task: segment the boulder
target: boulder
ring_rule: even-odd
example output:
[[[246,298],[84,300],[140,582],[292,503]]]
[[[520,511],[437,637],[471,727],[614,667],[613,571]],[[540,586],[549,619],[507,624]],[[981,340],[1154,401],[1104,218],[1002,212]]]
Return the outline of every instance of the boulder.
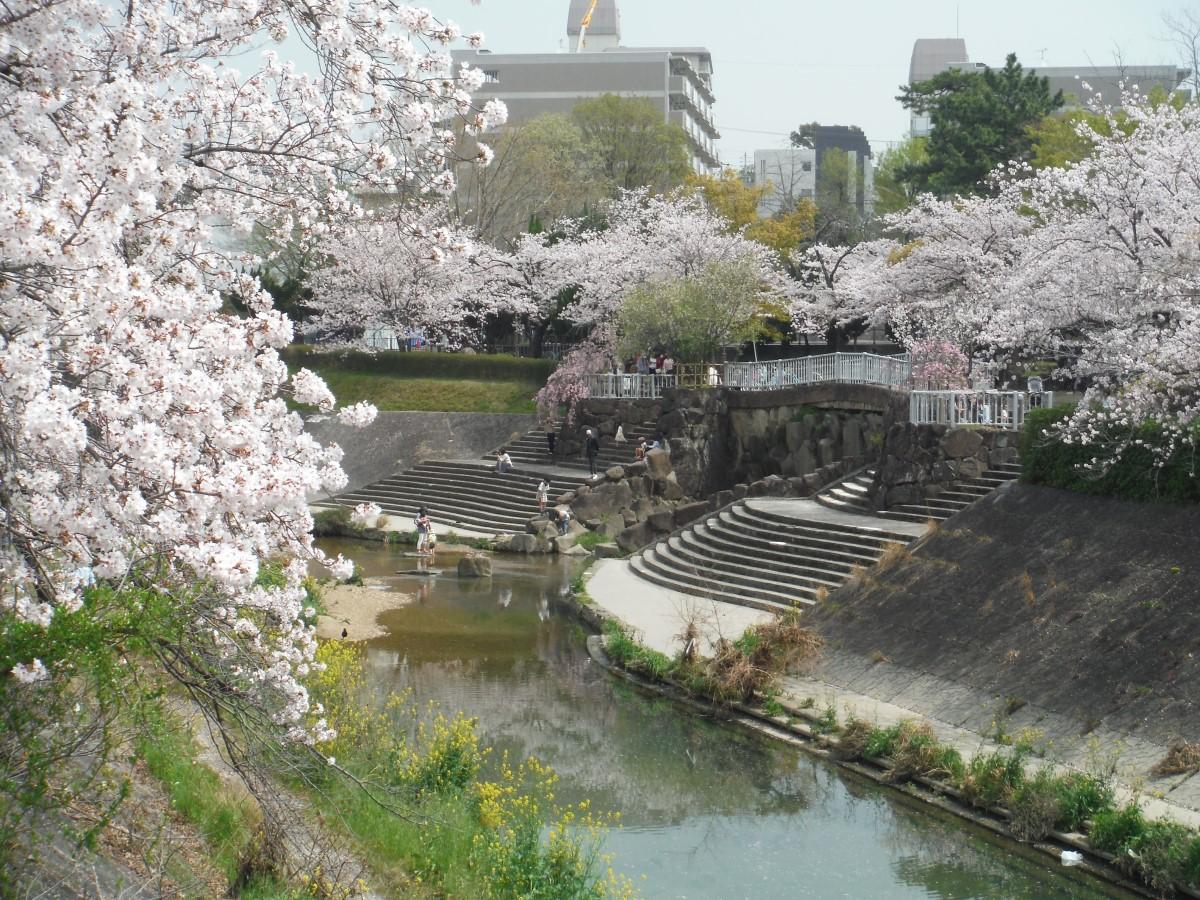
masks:
[[[807,493],[812,494],[820,490],[823,485],[820,475],[815,472],[805,475],[802,479],[806,489]]]
[[[683,489],[673,477],[655,483],[656,491],[658,495],[665,500],[670,501],[674,501],[682,499],[685,495]]]
[[[638,517],[634,511],[630,509],[623,509],[620,514],[624,527],[632,526],[638,522]]]
[[[625,478],[625,469],[621,466],[613,466],[605,471],[605,477],[612,482],[618,482]]]
[[[596,527],[592,529],[605,538],[615,538],[617,534],[625,528],[626,524],[621,515],[614,515],[605,519]]]
[[[971,479],[980,477],[984,472],[986,468],[985,464],[976,457],[968,457],[960,460],[958,464],[958,478]]]
[[[886,493],[886,504],[888,508],[904,504],[920,504],[924,498],[924,492],[920,486],[913,484],[892,486]]]
[[[576,545],[577,539],[575,535],[568,533],[568,534],[556,536],[553,540],[554,551],[558,553],[563,553]]]
[[[744,483],[738,483],[732,489],[735,500],[741,500],[746,498],[749,493],[749,486]]]
[[[767,495],[769,484],[764,478],[751,483],[748,488],[748,496],[753,497],[761,497]]]
[[[647,464],[644,460],[639,460],[625,466],[626,477],[632,478],[638,476],[645,475],[648,469]]]
[[[672,470],[670,456],[667,451],[661,449],[649,451],[646,455],[645,460],[648,472],[655,481],[664,480],[671,474]]]
[[[616,539],[617,546],[626,553],[632,552],[650,543],[655,538],[655,532],[647,522],[641,522],[626,529],[619,534]]]
[[[643,522],[649,515],[655,511],[655,507],[652,501],[647,498],[640,498],[632,503],[631,510],[636,522]]]
[[[664,533],[668,533],[675,529],[675,520],[674,509],[661,509],[651,514],[647,519],[647,524],[657,532]]]
[[[803,421],[788,422],[785,428],[785,438],[788,451],[794,453],[807,442],[811,429],[809,426],[805,425]]]
[[[597,559],[621,558],[624,554],[620,547],[615,544],[603,543],[596,546],[593,551]]]
[[[945,435],[942,441],[942,448],[946,456],[952,459],[960,459],[975,456],[981,449],[983,442],[982,436],[976,431],[963,428],[956,428]]]
[[[549,553],[551,548],[549,540],[530,534],[514,534],[508,540],[506,549],[511,552],[532,554],[539,553]]]
[[[798,477],[792,477],[787,479],[790,489],[789,493],[792,495],[802,497],[808,496],[811,492],[808,487],[808,483],[806,478]]]
[[[567,557],[587,557],[593,555],[587,549],[577,544],[575,544],[565,550],[560,551],[560,555]]]
[[[492,573],[491,558],[480,555],[473,555],[460,558],[457,567],[457,573],[460,578],[481,578],[490,577]]]
[[[777,497],[786,497],[789,492],[789,485],[787,480],[777,475],[769,475],[764,480],[767,486],[766,491],[766,496]]]
[[[989,456],[989,463],[993,466],[1016,463],[1020,460],[1017,448],[1005,446],[1006,447],[997,447],[991,450]]]
[[[694,502],[682,504],[674,509],[674,521],[676,527],[682,527],[708,514],[710,505],[707,501],[694,501]]]
[[[568,492],[558,496],[555,501],[556,505],[570,505],[576,498],[576,492]]]
[[[588,529],[583,524],[576,520],[572,519],[569,523],[568,530],[568,534],[573,535],[577,538],[581,535],[587,533]]]
[[[527,524],[526,529],[526,533],[542,537],[549,538],[553,537],[556,532],[554,523],[544,517],[541,517],[530,520]]]
[[[711,506],[714,510],[719,509],[733,502],[735,498],[732,490],[719,490],[712,497]]]
[[[585,520],[595,519],[599,520],[618,513],[633,502],[632,490],[626,482],[606,482],[584,495],[577,497],[571,507],[576,517]]]

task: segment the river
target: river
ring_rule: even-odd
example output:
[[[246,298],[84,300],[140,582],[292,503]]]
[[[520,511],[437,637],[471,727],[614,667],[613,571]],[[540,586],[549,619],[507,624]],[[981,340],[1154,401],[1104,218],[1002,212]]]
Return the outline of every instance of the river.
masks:
[[[380,620],[389,634],[367,643],[369,677],[382,688],[411,689],[417,698],[477,717],[484,744],[517,756],[535,755],[559,772],[558,799],[566,803],[590,797],[597,812],[620,811],[622,827],[610,832],[605,845],[615,864],[649,898],[1006,898],[1092,898],[1127,896],[1056,865],[1031,860],[956,818],[944,816],[788,746],[706,718],[613,678],[588,659],[583,629],[560,602],[574,572],[570,560],[495,556],[491,580],[458,580],[453,555],[439,554],[436,577],[401,574],[419,568],[406,549],[324,540],[324,549],[354,557],[369,583],[417,596],[415,603],[386,613]]]

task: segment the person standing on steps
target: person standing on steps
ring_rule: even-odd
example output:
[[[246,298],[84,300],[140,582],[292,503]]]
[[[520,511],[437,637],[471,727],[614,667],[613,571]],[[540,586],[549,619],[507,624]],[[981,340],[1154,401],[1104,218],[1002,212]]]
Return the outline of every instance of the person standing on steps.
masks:
[[[599,441],[592,429],[587,429],[585,444],[585,451],[589,464],[590,474],[593,478],[597,474],[596,467],[596,462],[600,449]]]
[[[547,423],[545,427],[545,433],[549,455],[553,458],[555,457],[556,449],[557,436],[552,423]]]
[[[507,451],[497,451],[497,464],[496,471],[500,474],[506,474],[513,471],[514,467],[510,456]]]
[[[618,445],[626,444],[627,440],[623,430],[623,425],[618,424],[614,438],[614,443]]]
[[[550,487],[548,479],[543,476],[538,486],[536,496],[539,507],[539,514],[544,514],[547,506]]]

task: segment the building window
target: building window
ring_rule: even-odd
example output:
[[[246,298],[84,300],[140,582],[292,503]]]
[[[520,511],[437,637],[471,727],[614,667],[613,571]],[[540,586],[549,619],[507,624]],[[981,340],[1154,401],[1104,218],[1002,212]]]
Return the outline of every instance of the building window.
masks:
[[[488,70],[483,70],[485,83],[499,83],[500,79],[498,70]]]
[[[812,171],[813,165],[811,161],[804,161],[802,164],[802,171],[807,172]]]

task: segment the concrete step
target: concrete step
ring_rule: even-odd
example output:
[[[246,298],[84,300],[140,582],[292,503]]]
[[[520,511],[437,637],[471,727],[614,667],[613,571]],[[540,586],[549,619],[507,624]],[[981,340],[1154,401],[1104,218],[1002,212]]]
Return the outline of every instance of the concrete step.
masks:
[[[798,605],[811,605],[811,598],[794,596],[774,590],[748,588],[740,586],[718,584],[710,577],[697,576],[685,571],[678,571],[673,566],[664,564],[654,549],[650,548],[631,560],[631,568],[640,576],[662,587],[701,597],[720,600],[776,613],[792,610]]]
[[[731,570],[777,575],[789,582],[813,579],[826,585],[839,584],[850,571],[851,566],[815,559],[809,559],[798,555],[782,559],[777,556],[767,556],[756,550],[752,553],[739,551],[736,545],[719,541],[709,534],[707,540],[700,539],[700,529],[696,528],[672,537],[670,546],[682,554],[707,560],[715,566],[728,566]],[[821,563],[827,562],[828,568]]]
[[[404,489],[394,488],[380,489],[369,486],[347,495],[368,499],[382,506],[386,503],[396,506],[438,504],[460,511],[464,514],[472,514],[483,517],[523,523],[537,513],[537,505],[533,499],[523,504],[501,503],[431,486],[415,485]]]
[[[847,574],[856,566],[872,564],[877,557],[873,556],[839,552],[816,546],[747,536],[746,532],[734,532],[725,528],[716,519],[697,524],[690,532],[684,532],[683,537],[706,547],[713,554],[730,553],[742,559],[750,558],[762,562],[764,569],[776,566],[812,566],[827,572]]]
[[[816,560],[828,560],[851,566],[860,565],[871,566],[884,549],[878,545],[869,547],[856,543],[850,543],[819,533],[800,533],[782,534],[767,523],[756,523],[733,515],[733,510],[722,512],[717,527],[733,540],[755,547],[756,551],[763,550],[786,554],[797,554]]]
[[[792,531],[798,530],[804,533],[816,532],[848,542],[857,543],[869,546],[888,541],[897,541],[908,544],[913,536],[899,532],[894,532],[866,520],[862,526],[798,518],[764,509],[754,509],[755,516],[777,528]]]
[[[684,546],[676,536],[655,545],[653,550],[664,565],[670,564],[673,569],[699,575],[710,582],[746,591],[764,591],[781,593],[788,597],[802,594],[810,596],[822,587],[830,591],[841,584],[842,579],[836,576],[824,579],[811,576],[792,576],[784,577],[782,573],[767,573],[749,566],[732,564],[721,561],[715,561],[693,553]]]

